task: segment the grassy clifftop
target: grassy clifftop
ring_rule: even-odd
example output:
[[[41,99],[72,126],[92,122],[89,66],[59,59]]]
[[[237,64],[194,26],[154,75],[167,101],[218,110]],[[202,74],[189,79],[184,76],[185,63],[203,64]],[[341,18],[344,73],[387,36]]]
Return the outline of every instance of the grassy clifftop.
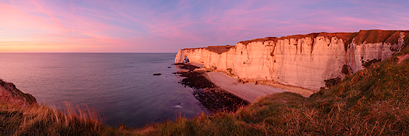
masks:
[[[409,59],[397,64],[399,57],[405,54],[409,54],[409,48],[407,47],[387,60],[378,63],[374,63],[366,69],[349,76],[339,84],[329,89],[324,89],[309,98],[305,98],[297,94],[289,93],[282,93],[270,95],[259,99],[259,101],[234,113],[220,113],[213,116],[209,116],[203,115],[193,119],[189,119],[181,118],[173,122],[169,122],[162,124],[158,124],[150,127],[149,134],[158,135],[263,135],[304,135],[308,134],[315,135],[363,135],[367,134],[372,135],[388,135],[392,134],[407,135],[409,132],[409,108],[407,105],[409,102]]]
[[[92,115],[79,112],[67,114],[42,106],[24,107],[7,103],[0,103],[0,135],[22,135],[26,134],[51,135],[166,135],[352,135],[409,135],[409,129],[409,83],[409,59],[405,60],[398,64],[399,58],[404,55],[409,53],[409,47],[405,47],[402,51],[381,62],[375,63],[365,69],[348,76],[336,86],[322,90],[308,98],[292,93],[282,93],[269,95],[260,99],[256,102],[233,113],[220,112],[212,116],[202,115],[192,119],[180,118],[175,121],[169,121],[164,123],[151,125],[136,129],[128,129],[124,127],[117,129],[103,125]]]
[[[346,46],[352,42],[356,44],[371,43],[384,43],[397,44],[400,36],[401,31],[402,32],[406,35],[404,38],[405,42],[406,41],[405,45],[407,45],[409,41],[409,31],[405,30],[360,30],[359,32],[355,32],[347,33],[344,32],[330,33],[323,32],[319,33],[313,33],[302,35],[293,35],[281,37],[279,38],[275,37],[271,37],[261,38],[244,41],[238,42],[247,45],[250,43],[255,42],[259,42],[272,41],[276,42],[279,40],[287,39],[291,39],[292,38],[297,40],[303,38],[310,37],[311,39],[315,39],[316,37],[321,36],[331,39],[333,37],[337,37],[338,39],[342,39],[345,45]]]
[[[398,44],[399,38],[401,37],[401,33],[405,35],[403,38],[404,42],[403,45],[409,45],[409,30],[361,30],[358,32],[338,32],[332,33],[322,32],[318,33],[302,34],[292,35],[280,37],[272,37],[258,38],[250,40],[243,41],[237,42],[246,46],[251,43],[256,42],[271,42],[275,43],[267,46],[271,46],[276,45],[279,40],[289,39],[293,39],[297,40],[308,37],[311,39],[314,39],[318,37],[324,37],[330,39],[333,37],[340,39],[344,42],[344,48],[346,52],[349,49],[348,46],[353,43],[360,45],[361,44],[379,43]],[[205,49],[216,53],[221,54],[237,47],[233,46],[225,45],[227,46],[211,46],[199,48],[186,48],[181,50],[190,50]],[[315,40],[312,40],[311,48],[313,48]]]

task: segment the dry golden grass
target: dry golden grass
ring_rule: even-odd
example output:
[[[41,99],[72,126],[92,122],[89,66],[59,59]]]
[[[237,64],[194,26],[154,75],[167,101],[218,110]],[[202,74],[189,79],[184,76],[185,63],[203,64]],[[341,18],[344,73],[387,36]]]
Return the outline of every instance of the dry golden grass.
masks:
[[[399,57],[409,54],[409,46],[388,59],[371,65],[366,69],[347,76],[339,84],[328,89],[323,89],[307,98],[298,94],[287,92],[269,95],[261,98],[256,102],[233,113],[220,112],[210,116],[204,114],[191,119],[181,117],[176,120],[135,129],[124,127],[120,130],[101,124],[97,116],[88,110],[82,111],[77,108],[68,108],[65,113],[43,106],[24,107],[7,103],[0,103],[0,135],[183,135],[187,136],[194,135],[316,135],[409,135],[409,129],[409,76],[409,58],[398,64]]]
[[[405,41],[404,45],[409,45],[409,31],[395,30],[360,30],[359,32],[345,33],[347,32],[328,33],[324,32],[318,33],[313,33],[302,35],[292,35],[278,38],[276,37],[272,37],[260,38],[238,42],[247,46],[250,43],[254,42],[258,42],[273,41],[275,44],[278,40],[289,39],[295,39],[297,40],[303,38],[309,37],[312,39],[314,39],[319,36],[322,36],[326,38],[330,39],[333,37],[340,39],[344,42],[345,52],[348,48],[348,45],[352,43],[353,42],[357,44],[370,43],[384,43],[397,44],[400,36],[400,33],[403,32],[406,36],[404,37],[404,41]]]
[[[78,107],[72,107],[68,104],[63,112],[59,111],[54,108],[50,108],[45,106],[40,106],[36,105],[30,106],[23,106],[15,104],[0,102],[0,135],[109,135],[126,134],[129,132],[123,131],[119,131],[114,128],[111,128],[101,123],[98,115],[94,112],[88,109],[81,109]]]
[[[199,117],[191,119],[181,118],[173,122],[169,121],[164,124],[159,124],[152,126],[151,131],[146,135],[407,135],[409,132],[409,108],[407,105],[409,102],[409,60],[405,60],[401,64],[397,64],[397,56],[401,56],[405,54],[409,54],[409,47],[396,54],[391,58],[381,62],[372,64],[368,69],[357,72],[349,76],[336,86],[326,89],[314,94],[309,98],[305,98],[300,95],[288,92],[270,95],[260,99],[256,102],[247,107],[241,109],[234,113],[218,113],[213,116],[202,115]]]
[[[214,52],[220,54],[221,54],[228,51],[232,48],[235,48],[235,46],[231,46],[227,45],[225,46],[210,46],[206,47],[206,49],[212,52]]]

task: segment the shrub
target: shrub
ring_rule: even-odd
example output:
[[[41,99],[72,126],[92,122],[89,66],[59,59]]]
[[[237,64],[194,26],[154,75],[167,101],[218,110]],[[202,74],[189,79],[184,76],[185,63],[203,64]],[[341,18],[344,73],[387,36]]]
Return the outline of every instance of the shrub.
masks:
[[[345,65],[345,63],[342,68],[341,73],[346,74],[344,75],[348,75],[352,73],[352,69],[349,65]]]
[[[380,59],[374,59],[363,63],[362,66],[366,68],[367,68],[374,63],[380,62],[382,60]]]
[[[333,78],[326,80],[324,80],[325,82],[326,87],[331,87],[337,85],[341,80],[341,78],[339,77],[335,78]]]

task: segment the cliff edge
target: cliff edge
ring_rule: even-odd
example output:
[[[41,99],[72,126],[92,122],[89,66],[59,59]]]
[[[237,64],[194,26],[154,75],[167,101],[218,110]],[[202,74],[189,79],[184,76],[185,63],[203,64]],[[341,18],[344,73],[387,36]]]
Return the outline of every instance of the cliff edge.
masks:
[[[204,48],[189,48],[179,50],[175,58],[175,63],[181,63],[186,56],[191,62],[204,64],[204,67],[227,73],[231,76],[242,80],[246,80],[262,82],[274,82],[286,85],[295,86],[314,90],[318,90],[322,87],[331,85],[332,80],[339,81],[347,75],[352,74],[367,67],[371,64],[391,57],[394,53],[398,52],[405,46],[409,45],[409,31],[405,30],[363,30],[353,33],[314,33],[303,35],[296,35],[281,37],[270,37],[238,42],[235,46],[211,46]]]
[[[8,103],[13,103],[21,105],[30,105],[37,104],[35,97],[34,98],[31,94],[25,93],[24,93],[18,89],[17,89],[13,83],[9,83],[4,81],[0,79],[0,101],[2,101]]]

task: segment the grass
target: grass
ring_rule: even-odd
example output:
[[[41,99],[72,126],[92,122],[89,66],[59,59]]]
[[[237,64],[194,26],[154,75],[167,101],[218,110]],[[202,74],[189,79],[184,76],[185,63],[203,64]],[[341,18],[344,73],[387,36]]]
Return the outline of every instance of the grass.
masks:
[[[210,116],[204,114],[191,119],[181,117],[173,121],[168,121],[164,123],[149,125],[143,128],[131,129],[123,126],[119,129],[106,126],[101,123],[99,119],[90,112],[83,112],[71,109],[65,113],[43,106],[23,107],[6,103],[0,103],[0,135],[409,135],[409,129],[409,81],[409,59],[397,64],[398,56],[409,54],[409,47],[405,47],[401,52],[395,54],[390,58],[380,62],[374,63],[365,69],[350,75],[336,85],[327,89],[322,89],[308,98],[292,93],[287,92],[269,95],[258,99],[256,102],[233,113],[220,112]]]
[[[397,56],[405,54],[409,54],[409,48],[405,48],[399,53],[384,61],[373,64],[367,68],[347,77],[337,85],[328,89],[323,89],[309,98],[305,98],[297,94],[286,92],[267,96],[248,106],[239,110],[235,113],[219,113],[212,116],[201,115],[200,117],[191,119],[181,118],[173,122],[170,121],[163,124],[158,124],[154,125],[148,134],[153,135],[407,135],[409,132],[409,108],[407,105],[409,102],[409,64],[409,59],[396,66]]]
[[[397,30],[361,30],[358,32],[344,32],[328,33],[324,32],[318,33],[302,34],[286,36],[277,38],[278,37],[272,37],[260,38],[238,42],[246,46],[253,42],[264,42],[271,41],[275,44],[265,46],[275,46],[279,40],[290,39],[294,39],[296,40],[304,38],[309,37],[313,40],[311,44],[311,50],[313,50],[314,42],[316,37],[321,36],[330,39],[333,37],[340,39],[344,42],[344,47],[345,53],[350,47],[348,46],[352,43],[359,44],[380,43],[384,43],[397,44],[402,31],[405,36],[403,45],[409,45],[409,31]],[[227,46],[211,46],[199,48],[187,48],[182,50],[187,50],[206,49],[213,52],[220,54],[227,52],[232,48],[235,48],[235,46],[225,45]],[[275,56],[272,51],[271,56]]]
[[[224,46],[210,46],[206,47],[194,48],[185,48],[181,50],[186,50],[191,51],[201,49],[205,49],[210,51],[213,52],[220,54],[225,53],[223,52],[227,52],[231,49],[236,47],[233,45],[226,45]]]
[[[34,105],[30,106],[23,106],[16,104],[0,102],[0,135],[102,135],[120,135],[129,133],[125,131],[118,131],[117,129],[106,126],[101,123],[98,116],[94,113],[89,110],[85,111],[85,112],[73,107],[67,106],[64,112],[59,111],[54,108],[50,108],[45,106]]]
[[[259,42],[272,41],[276,44],[278,40],[289,39],[293,39],[297,40],[303,38],[310,37],[311,39],[315,39],[316,37],[321,36],[331,39],[333,37],[335,37],[339,39],[342,39],[344,43],[344,48],[346,52],[348,48],[349,49],[348,45],[353,42],[356,44],[371,43],[384,43],[397,44],[401,33],[402,31],[405,35],[404,40],[404,45],[409,45],[409,31],[393,30],[360,30],[359,32],[345,33],[346,32],[328,33],[324,32],[318,33],[313,33],[302,35],[294,35],[277,38],[278,37],[271,37],[261,38],[244,41],[238,42],[240,43],[247,46],[249,44],[253,42]],[[314,43],[312,43],[312,46],[314,46]]]
[[[276,43],[278,39],[277,37],[268,37],[264,38],[259,38],[250,40],[242,41],[238,42],[246,46],[250,43],[253,42],[261,42],[270,41],[274,41],[274,43]]]
[[[355,38],[354,42],[357,44],[368,43],[380,43],[387,42],[392,44],[396,44],[398,43],[399,33],[402,31],[390,30],[361,30],[357,35]]]
[[[228,52],[231,48],[235,48],[235,46],[225,45],[227,46],[210,46],[206,47],[206,49],[212,52],[214,52],[220,54],[225,53],[223,52]]]

